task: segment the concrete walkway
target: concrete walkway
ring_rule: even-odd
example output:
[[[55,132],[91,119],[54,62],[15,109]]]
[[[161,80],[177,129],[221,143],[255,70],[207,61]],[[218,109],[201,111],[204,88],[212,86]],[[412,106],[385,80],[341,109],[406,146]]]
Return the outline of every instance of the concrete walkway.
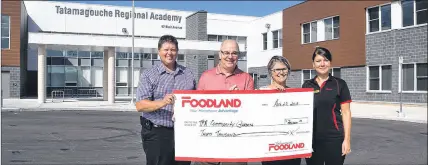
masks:
[[[59,99],[55,99],[53,102],[50,98],[45,103],[41,104],[38,103],[37,99],[3,99],[3,106],[2,110],[19,110],[24,111],[28,110],[35,111],[39,111],[62,110],[99,110],[106,111],[104,110],[115,111],[135,111],[135,106],[130,103],[130,100],[123,100],[125,99],[118,100],[113,104],[108,103],[107,101],[103,101],[100,99],[66,99],[63,101]]]
[[[38,104],[36,99],[4,99],[2,111],[41,111],[64,110],[89,110],[112,111],[135,111],[135,106],[130,104],[130,100],[119,99],[113,104],[108,103],[107,101],[92,99],[84,99],[78,100],[74,99],[56,100],[53,103],[49,98],[45,104]],[[356,118],[366,118],[377,119],[392,120],[407,121],[421,123],[427,123],[427,104],[403,104],[404,117],[398,117],[398,112],[400,108],[399,104],[389,103],[358,102],[353,102],[351,105],[352,116]]]

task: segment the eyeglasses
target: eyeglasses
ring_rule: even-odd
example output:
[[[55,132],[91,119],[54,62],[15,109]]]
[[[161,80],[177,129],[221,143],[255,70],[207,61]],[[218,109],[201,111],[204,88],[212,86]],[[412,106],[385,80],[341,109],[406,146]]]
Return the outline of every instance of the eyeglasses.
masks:
[[[234,57],[238,56],[239,54],[239,52],[235,51],[231,52],[225,51],[220,51],[223,55],[227,56],[232,55]]]
[[[274,69],[270,70],[276,73],[278,73],[282,72],[287,73],[288,76],[288,69],[286,68],[279,68],[278,69]]]

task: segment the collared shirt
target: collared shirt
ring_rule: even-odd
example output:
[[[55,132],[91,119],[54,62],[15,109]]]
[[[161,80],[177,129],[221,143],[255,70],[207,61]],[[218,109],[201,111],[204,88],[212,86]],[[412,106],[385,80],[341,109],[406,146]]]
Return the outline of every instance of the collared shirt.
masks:
[[[154,101],[158,100],[162,100],[166,94],[170,94],[174,90],[194,90],[196,86],[196,82],[193,74],[190,70],[183,66],[176,64],[176,70],[170,73],[162,63],[153,66],[152,68],[144,70],[141,75],[139,85],[136,94],[136,101],[145,100],[143,99]],[[172,111],[173,105],[168,105],[156,111],[146,113],[142,113],[142,116],[154,123],[154,124],[169,127],[173,127],[172,115]]]
[[[344,138],[344,131],[342,118],[341,111],[341,104],[348,103],[352,101],[349,89],[346,82],[339,78],[330,75],[329,77],[320,87],[316,81],[317,76],[312,79],[305,81],[301,88],[314,88],[314,134],[315,138]]]
[[[219,66],[216,67],[208,70],[203,73],[200,78],[198,84],[197,90],[229,90],[233,85],[237,85],[238,90],[254,90],[254,81],[250,75],[248,73],[244,72],[238,68],[236,68],[232,74],[228,76],[221,72]]]

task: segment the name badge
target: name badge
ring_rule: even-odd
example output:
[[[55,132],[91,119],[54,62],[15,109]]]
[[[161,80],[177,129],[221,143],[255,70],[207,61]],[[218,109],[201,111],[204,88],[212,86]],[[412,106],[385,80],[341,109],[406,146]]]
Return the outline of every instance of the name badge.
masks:
[[[319,93],[319,90],[314,90],[314,93]]]

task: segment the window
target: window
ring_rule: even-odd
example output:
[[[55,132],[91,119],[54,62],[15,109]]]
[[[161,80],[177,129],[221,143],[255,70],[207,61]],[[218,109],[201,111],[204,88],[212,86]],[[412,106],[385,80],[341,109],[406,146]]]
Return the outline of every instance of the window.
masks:
[[[262,34],[263,38],[263,50],[267,50],[267,33],[264,33]]]
[[[324,19],[325,29],[325,40],[339,39],[339,26],[340,22],[339,20],[339,16],[335,16],[335,17]]]
[[[283,40],[282,29],[280,29],[279,32],[279,47],[282,47]]]
[[[380,11],[381,15],[381,19],[380,21],[381,25],[379,26],[381,26],[381,30],[387,30],[391,29],[391,5],[383,5],[385,6],[381,6]]]
[[[273,48],[277,48],[282,47],[282,29],[278,30],[272,32],[273,36]]]
[[[237,40],[237,36],[227,36],[227,39],[230,40]]]
[[[246,38],[248,37],[240,36],[232,36],[216,35],[208,35],[208,41],[216,41],[221,42],[227,39],[234,40],[235,40],[239,43],[237,44],[246,44]]]
[[[315,70],[311,69],[312,70],[302,70],[302,83],[303,83],[307,80],[309,80],[315,77],[316,75],[316,74]]]
[[[252,78],[253,78],[254,84],[254,88],[258,88],[258,74],[256,73],[249,73]]]
[[[427,13],[428,6],[428,2],[425,0],[404,0],[401,2],[402,12],[402,21],[403,27],[411,26],[415,25],[424,24],[428,22],[428,17],[427,19],[428,11]]]
[[[247,42],[247,37],[245,37],[239,36],[237,40],[238,44],[246,44],[247,43],[246,40]]]
[[[183,66],[187,66],[185,64],[185,55],[183,54],[178,54],[177,57],[177,63]]]
[[[371,32],[375,32],[380,31],[387,30],[391,29],[391,5],[389,4],[387,5],[379,6],[371,8],[368,9],[368,31]]]
[[[311,32],[310,39],[311,37],[311,42],[316,42],[317,40],[317,22],[312,22],[311,25]]]
[[[423,24],[428,22],[428,17],[427,19],[428,11],[427,13],[428,7],[428,1],[424,0],[417,0],[415,1],[416,11],[416,23],[419,24]]]
[[[214,55],[210,55],[209,54],[208,59],[207,69],[210,69],[215,67],[215,62],[214,64],[215,56]]]
[[[415,64],[404,64],[402,65],[403,77],[403,91],[427,91],[428,75],[427,71],[428,67],[428,63],[419,63]]]
[[[317,22],[315,21],[313,22],[307,23],[302,25],[303,31],[303,43],[307,43],[316,42],[317,40]]]
[[[330,69],[330,71],[331,75],[337,77],[337,78],[341,78],[341,68],[334,68]]]
[[[368,90],[373,91],[390,91],[392,86],[392,70],[391,65],[382,65],[380,66],[369,66],[368,69]]]
[[[208,35],[208,41],[218,41],[217,35]]]
[[[1,15],[2,18],[1,23],[1,48],[4,49],[10,49],[10,16],[5,15]]]

